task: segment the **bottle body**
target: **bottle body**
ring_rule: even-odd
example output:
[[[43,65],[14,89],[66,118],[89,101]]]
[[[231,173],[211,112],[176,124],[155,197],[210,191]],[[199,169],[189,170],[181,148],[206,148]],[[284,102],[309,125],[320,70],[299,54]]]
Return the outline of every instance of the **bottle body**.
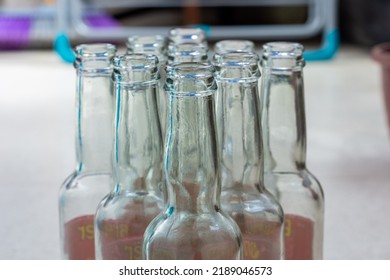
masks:
[[[111,153],[112,143],[112,133],[114,101],[111,77],[112,69],[110,60],[116,52],[115,46],[108,44],[92,44],[90,45],[79,45],[76,49],[76,58],[75,67],[77,71],[76,96],[76,151],[77,165],[75,171],[68,177],[60,188],[59,199],[59,211],[61,242],[61,258],[66,259],[94,259],[94,217],[97,206],[102,198],[109,193],[112,183]]]
[[[251,260],[273,260],[284,259],[284,217],[282,208],[273,195],[265,189],[263,179],[263,151],[260,120],[258,80],[260,75],[258,63],[259,59],[257,55],[253,53],[232,52],[223,54],[217,59],[216,64],[219,68],[217,76],[220,105],[217,116],[220,121],[218,129],[220,137],[221,183],[222,181],[221,206],[234,220],[238,225],[241,231],[244,245],[244,259]]]
[[[196,63],[185,63],[167,68],[168,79],[165,87],[169,96],[169,118],[165,152],[164,151],[165,165],[164,169],[168,193],[167,202],[164,212],[151,223],[146,231],[144,241],[144,253],[146,259],[240,259],[242,255],[242,248],[241,235],[237,226],[231,218],[221,210],[219,200],[220,193],[219,172],[219,164],[217,160],[216,137],[214,114],[214,100],[215,84],[211,65]]]
[[[263,48],[263,72],[262,93],[263,108],[262,123],[265,151],[265,184],[282,205],[285,215],[285,259],[322,259],[324,211],[324,200],[322,188],[318,181],[306,168],[306,129],[304,103],[303,72],[304,61],[302,57],[303,48],[300,44],[281,42],[267,43]]]
[[[95,233],[96,259],[142,259],[142,246],[144,231],[149,224],[162,210],[163,203],[162,196],[163,187],[162,172],[162,143],[160,125],[158,119],[157,100],[158,76],[158,61],[156,56],[141,54],[130,54],[114,58],[114,81],[116,96],[116,110],[114,149],[114,187],[108,196],[102,200],[96,212]]]

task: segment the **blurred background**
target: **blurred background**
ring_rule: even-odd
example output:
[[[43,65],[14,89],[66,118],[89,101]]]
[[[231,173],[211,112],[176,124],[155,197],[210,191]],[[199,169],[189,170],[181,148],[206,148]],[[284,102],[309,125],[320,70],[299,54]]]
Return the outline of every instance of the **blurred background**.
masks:
[[[77,0],[73,1],[61,0],[0,0],[0,49],[29,48],[51,48],[54,40],[59,32],[66,32],[72,42],[100,39],[101,35],[97,34],[85,34],[86,31],[91,31],[95,28],[106,28],[111,27],[111,34],[105,37],[121,42],[126,35],[145,33],[154,34],[168,29],[173,26],[194,25],[201,25],[209,31],[209,39],[222,39],[228,34],[235,37],[240,37],[244,36],[249,39],[266,40],[270,37],[284,39],[288,37],[297,37],[314,40],[321,36],[321,27],[328,24],[328,19],[334,17],[334,27],[340,31],[342,42],[366,47],[370,47],[377,43],[390,40],[389,24],[390,2],[385,0],[331,0],[327,1],[305,0],[244,0],[239,2],[230,0],[216,0],[212,1],[196,0],[169,0],[165,1],[153,0],[136,1],[132,0]],[[300,34],[289,34],[283,33],[283,27],[302,24],[316,21],[317,27],[309,30],[301,30]],[[260,33],[262,27],[270,25],[277,28],[273,29],[274,34]],[[229,33],[221,33],[221,27],[234,27],[234,31]],[[117,27],[131,27],[125,30]],[[249,27],[249,31],[242,27],[244,27]],[[235,31],[238,26],[239,32]]]
[[[211,50],[216,41],[224,39],[246,39],[254,41],[259,50],[264,42],[277,40],[298,41],[306,47],[305,87],[308,149],[307,154],[308,167],[322,183],[325,194],[325,226],[324,259],[390,259],[390,222],[387,215],[390,211],[390,131],[386,116],[385,93],[383,89],[382,65],[372,58],[372,48],[380,43],[390,42],[390,1],[384,0],[239,0],[174,0],[112,1],[94,0],[0,0],[0,225],[0,259],[59,259],[58,191],[65,178],[72,172],[75,165],[74,129],[75,97],[75,74],[72,64],[72,48],[79,43],[94,42],[113,42],[123,51],[127,37],[132,35],[155,34],[167,35],[169,28],[188,25],[201,27],[206,31]]]

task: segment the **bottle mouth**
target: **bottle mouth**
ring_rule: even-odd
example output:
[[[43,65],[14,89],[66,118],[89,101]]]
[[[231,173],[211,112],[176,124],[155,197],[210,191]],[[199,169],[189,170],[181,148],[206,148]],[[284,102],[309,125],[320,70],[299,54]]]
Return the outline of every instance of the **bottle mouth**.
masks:
[[[207,78],[212,77],[214,76],[215,68],[214,66],[208,63],[190,62],[186,62],[182,63],[178,63],[169,65],[167,65],[165,69],[166,69],[167,76],[177,79],[190,79]]]
[[[224,40],[217,42],[214,47],[214,52],[217,54],[221,54],[231,52],[254,52],[255,50],[255,46],[254,42],[247,40]]]
[[[109,59],[113,57],[116,53],[117,49],[115,45],[111,44],[102,43],[99,43],[95,44],[82,44],[75,47],[75,52],[77,57],[88,58],[90,57],[103,58],[105,57]]]
[[[208,58],[208,48],[205,46],[201,44],[195,43],[182,43],[184,44],[173,45],[169,45],[168,48],[168,61],[170,61],[170,63],[175,63],[175,61],[182,59],[184,60],[188,58],[188,59],[193,58],[193,59],[197,59],[198,62],[202,62],[207,60]]]
[[[217,70],[216,74],[217,80],[224,82],[237,83],[257,82],[261,75],[259,68],[259,63],[260,59],[258,55],[253,52],[249,53],[243,52],[229,52],[231,53],[220,54],[215,60],[215,65]]]
[[[126,44],[127,48],[127,52],[130,53],[144,52],[146,50],[147,52],[151,52],[153,51],[157,52],[161,52],[164,50],[165,44],[165,37],[161,35],[154,35],[138,36],[134,35],[136,36],[130,36],[128,39]]]
[[[216,89],[216,85],[214,77],[215,71],[215,67],[208,63],[186,62],[182,63],[167,65],[165,69],[167,77],[166,82],[164,86],[165,91],[170,95],[183,96],[201,96],[210,95],[214,93]]]
[[[125,84],[130,84],[148,82],[156,82],[158,78],[158,60],[157,56],[152,54],[136,53],[132,53],[130,54],[126,54],[114,57],[113,62],[114,73],[113,78],[114,82]]]
[[[262,60],[262,66],[270,67],[274,69],[285,70],[292,70],[297,69],[304,66],[305,64],[303,56],[304,51],[304,47],[300,44],[295,42],[270,42],[263,45]]]
[[[205,31],[199,28],[183,27],[181,28],[172,28],[168,33],[169,44],[180,44],[188,42],[192,42],[203,43],[206,41],[206,36]]]

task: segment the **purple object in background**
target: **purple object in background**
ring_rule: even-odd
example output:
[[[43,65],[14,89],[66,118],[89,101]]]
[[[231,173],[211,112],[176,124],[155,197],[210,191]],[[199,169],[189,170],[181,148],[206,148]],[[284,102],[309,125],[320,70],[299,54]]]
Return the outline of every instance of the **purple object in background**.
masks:
[[[97,28],[101,28],[118,27],[119,25],[117,21],[116,21],[111,17],[104,14],[90,14],[92,15],[88,15],[84,16],[84,20],[86,24],[92,27]]]
[[[0,50],[16,50],[23,49],[28,47],[32,40],[37,40],[38,42],[40,38],[31,38],[33,28],[38,28],[35,26],[43,26],[38,24],[33,24],[41,19],[37,15],[29,17],[28,16],[20,17],[8,15],[0,15]],[[84,20],[86,24],[94,28],[114,28],[119,26],[118,22],[116,21],[110,16],[103,13],[96,13],[87,15],[84,16]],[[46,27],[42,28],[55,28],[56,24],[53,22],[52,26]],[[56,34],[55,29],[53,34]]]
[[[15,49],[20,49],[26,47],[28,44],[30,39],[31,19],[26,17],[8,17],[0,16],[0,49],[6,50]]]

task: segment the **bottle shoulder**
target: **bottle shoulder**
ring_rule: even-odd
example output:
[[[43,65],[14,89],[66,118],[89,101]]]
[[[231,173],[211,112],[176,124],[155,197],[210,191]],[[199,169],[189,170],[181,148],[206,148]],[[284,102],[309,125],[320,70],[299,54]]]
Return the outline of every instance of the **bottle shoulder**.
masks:
[[[154,192],[111,192],[102,200],[98,207],[97,212],[97,216],[109,216],[113,218],[120,216],[124,216],[128,215],[135,216],[143,216],[141,215],[150,216],[155,216],[162,211],[163,207],[163,199]]]
[[[220,198],[222,209],[231,214],[231,212],[238,212],[243,214],[264,216],[265,215],[278,217],[283,221],[283,210],[280,204],[277,200],[274,195],[264,188],[260,191],[254,187],[252,188],[244,188],[241,186],[227,189],[222,189]]]
[[[112,184],[112,173],[81,173],[74,171],[65,179],[60,188],[60,194],[69,193],[75,193],[80,192],[84,193],[89,192],[99,192],[103,191],[103,192],[107,193],[111,190]]]
[[[301,193],[305,193],[310,192],[314,196],[323,199],[324,195],[323,189],[318,179],[307,169],[302,169],[292,172],[267,172],[264,174],[265,180],[265,187],[269,190],[275,195],[274,190],[275,188],[278,192]]]

